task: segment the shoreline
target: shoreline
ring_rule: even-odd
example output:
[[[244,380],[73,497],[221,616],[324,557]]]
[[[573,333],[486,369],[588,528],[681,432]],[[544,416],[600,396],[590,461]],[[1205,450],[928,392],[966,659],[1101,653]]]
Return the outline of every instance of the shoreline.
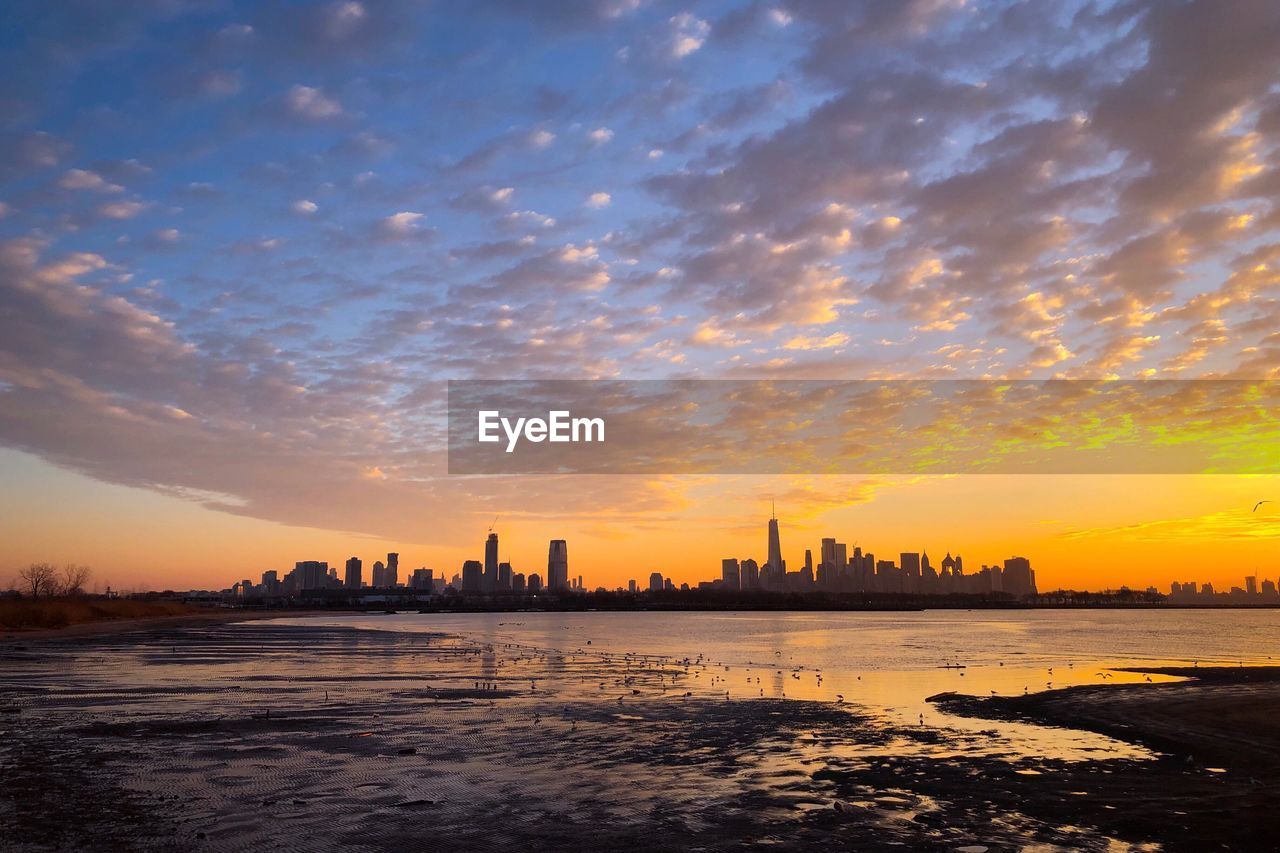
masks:
[[[43,628],[27,630],[0,629],[0,643],[10,644],[28,641],[41,641],[68,638],[111,636],[138,631],[221,625],[243,621],[324,615],[330,611],[301,610],[295,611],[257,611],[228,609],[175,615],[149,616],[131,618],[105,619],[74,624],[56,628]]]
[[[1011,697],[981,697],[964,694],[941,694],[928,698],[942,710],[959,716],[1017,722],[1089,731],[1145,747],[1174,760],[1223,772],[1260,773],[1280,762],[1280,666],[1209,666],[1205,667],[1119,667],[1121,671],[1182,677],[1184,681],[1114,685],[1076,686]]]

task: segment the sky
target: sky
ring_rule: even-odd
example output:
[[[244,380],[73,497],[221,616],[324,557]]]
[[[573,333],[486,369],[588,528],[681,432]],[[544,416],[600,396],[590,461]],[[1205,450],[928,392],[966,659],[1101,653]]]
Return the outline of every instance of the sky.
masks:
[[[1280,6],[1267,0],[1192,2],[862,2],[858,0],[506,2],[141,0],[125,4],[13,0],[0,25],[0,582],[31,561],[88,563],[115,588],[216,588],[303,560],[402,553],[401,565],[456,573],[494,524],[517,571],[544,572],[548,539],[568,539],[571,573],[610,587],[658,569],[682,582],[713,577],[723,556],[763,558],[770,501],[776,500],[789,562],[829,534],[887,557],[908,550],[963,554],[968,568],[1028,555],[1043,588],[1202,581],[1241,585],[1244,574],[1280,575],[1280,516],[1255,501],[1280,494],[1273,475],[610,475],[450,477],[445,467],[445,381],[470,378],[1007,379],[1275,379],[1280,358]]]

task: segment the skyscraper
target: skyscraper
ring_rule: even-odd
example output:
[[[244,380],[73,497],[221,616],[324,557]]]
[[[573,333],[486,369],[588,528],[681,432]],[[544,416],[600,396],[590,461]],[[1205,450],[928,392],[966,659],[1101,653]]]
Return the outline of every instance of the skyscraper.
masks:
[[[496,590],[498,583],[498,569],[499,565],[498,554],[498,535],[494,532],[490,532],[486,542],[483,575],[483,588],[485,592],[492,592]]]
[[[778,535],[778,517],[777,510],[773,510],[773,515],[769,521],[769,560],[764,565],[764,574],[769,579],[769,584],[762,584],[765,589],[781,589],[787,573],[787,563],[782,561],[782,543]]]
[[[560,539],[556,540],[550,540],[547,573],[547,591],[556,592],[568,589],[568,569],[567,546],[566,540]]]
[[[391,552],[387,554],[386,575],[386,586],[393,587],[399,583],[398,574],[398,553]]]
[[[722,581],[725,588],[730,590],[737,591],[741,588],[739,563],[737,559],[727,558],[722,560]]]
[[[360,558],[354,556],[346,560],[344,584],[347,589],[359,590],[362,586],[362,562]]]
[[[472,560],[468,560],[464,562],[462,570],[462,591],[465,593],[478,593],[482,591],[483,581],[483,566],[480,561]]]
[[[650,574],[649,590],[652,592],[661,592],[664,588],[664,578],[661,572],[654,572]]]

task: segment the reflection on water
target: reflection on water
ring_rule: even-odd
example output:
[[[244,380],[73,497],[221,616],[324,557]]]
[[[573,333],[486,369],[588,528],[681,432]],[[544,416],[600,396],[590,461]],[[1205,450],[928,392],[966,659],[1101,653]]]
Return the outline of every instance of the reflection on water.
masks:
[[[1280,615],[1277,611],[1137,610],[1006,611],[687,613],[635,612],[622,613],[392,614],[349,614],[281,620],[277,624],[330,625],[405,632],[448,632],[493,647],[505,645],[574,654],[669,664],[687,661],[692,684],[734,698],[791,698],[851,705],[869,709],[896,723],[946,727],[974,735],[964,748],[984,753],[1069,758],[1148,755],[1147,751],[1100,735],[1007,722],[992,722],[945,714],[925,699],[940,692],[1012,696],[1080,685],[1172,681],[1173,677],[1121,671],[1116,667],[1268,663],[1271,659],[1261,651],[1280,648]],[[998,730],[1001,737],[984,740],[980,735]]]
[[[784,848],[906,846],[916,848],[1129,849],[1110,834],[1118,805],[1132,802],[1135,779],[1162,773],[1153,786],[1217,784],[1225,776],[1152,761],[1144,750],[1091,733],[944,715],[924,698],[943,691],[1011,695],[1078,684],[1143,680],[1143,675],[1109,671],[1114,665],[1258,660],[1246,650],[1277,647],[1274,612],[1060,612],[712,614],[586,613],[332,615],[70,640],[5,651],[0,686],[0,718],[0,765],[15,790],[44,790],[55,773],[68,802],[96,802],[109,824],[90,823],[93,844],[103,849],[143,847],[137,832],[155,832],[157,813],[173,817],[183,849],[417,849],[428,828],[453,849],[660,849],[671,846],[734,849],[745,841]],[[125,821],[140,796],[147,807],[137,825]],[[93,800],[123,788],[120,802]]]

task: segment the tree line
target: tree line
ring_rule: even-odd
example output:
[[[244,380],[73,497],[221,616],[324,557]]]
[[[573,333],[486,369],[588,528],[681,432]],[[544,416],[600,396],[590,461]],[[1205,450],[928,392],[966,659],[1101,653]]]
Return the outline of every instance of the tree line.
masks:
[[[69,564],[60,569],[49,563],[32,563],[27,567],[19,570],[17,589],[32,598],[79,595],[85,593],[85,586],[92,573],[91,567],[85,565]]]

